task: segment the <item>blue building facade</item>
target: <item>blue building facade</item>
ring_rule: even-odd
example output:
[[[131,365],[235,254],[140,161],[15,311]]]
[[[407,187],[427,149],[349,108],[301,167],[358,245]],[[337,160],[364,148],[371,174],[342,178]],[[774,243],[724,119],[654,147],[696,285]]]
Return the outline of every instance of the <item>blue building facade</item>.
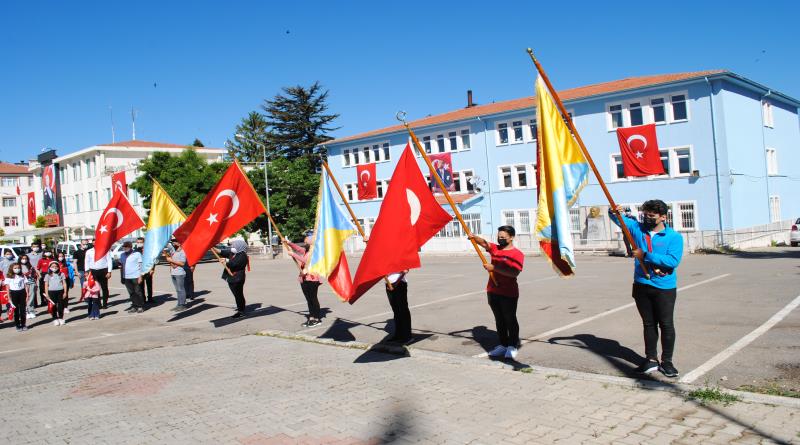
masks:
[[[615,201],[634,209],[647,199],[659,198],[671,205],[671,226],[684,233],[745,228],[800,216],[800,199],[796,198],[800,171],[800,124],[797,100],[731,72],[717,70],[626,79],[567,90],[559,93]],[[462,206],[462,213],[474,232],[490,235],[501,225],[513,224],[521,235],[530,235],[535,223],[536,122],[533,96],[467,108],[410,122],[428,153],[451,153],[457,191],[453,195]],[[396,162],[410,138],[401,125],[327,142],[328,163],[367,228],[374,222]],[[658,144],[667,175],[644,178],[624,178],[615,128],[656,123]],[[618,237],[607,220],[598,220],[608,204],[594,175],[571,213],[575,239],[613,239]],[[357,200],[356,165],[375,163],[379,182],[378,199],[366,201]],[[462,235],[457,223],[441,232],[440,238],[457,238]],[[419,160],[421,170],[428,173],[423,161]]]

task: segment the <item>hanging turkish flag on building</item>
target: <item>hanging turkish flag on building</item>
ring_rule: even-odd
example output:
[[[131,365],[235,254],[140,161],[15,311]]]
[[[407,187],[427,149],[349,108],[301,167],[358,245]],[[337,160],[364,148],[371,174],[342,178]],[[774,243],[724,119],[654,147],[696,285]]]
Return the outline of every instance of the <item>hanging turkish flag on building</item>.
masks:
[[[656,136],[656,128],[655,124],[649,124],[647,125],[637,126],[617,129],[617,133],[623,165],[624,173],[626,177],[638,177],[654,175],[662,175],[666,173],[662,164]]]
[[[176,229],[173,235],[181,244],[186,255],[188,264],[193,266],[213,246],[242,228],[266,210],[254,188],[238,163],[233,162],[219,181],[181,226]]]
[[[419,168],[409,145],[407,145],[392,176],[389,189],[386,193],[376,222],[374,226],[354,279],[354,293],[349,300],[351,304],[385,276],[394,272],[420,267],[419,248],[454,218],[437,203]]]
[[[16,187],[16,192],[17,196],[21,196],[20,181],[19,177],[17,180]]]
[[[358,200],[362,200],[377,199],[376,163],[370,163],[372,164],[360,165],[357,166],[358,185]]]
[[[431,154],[429,157],[436,173],[439,175],[447,191],[455,191],[455,186],[453,178],[452,158],[450,153],[443,153],[439,154]],[[434,192],[441,192],[439,185],[433,176],[433,172],[431,172],[431,182]]]
[[[114,193],[106,208],[101,215],[100,219],[95,228],[95,258],[100,258],[106,255],[114,243],[135,230],[144,226],[144,223],[130,203],[126,195],[122,193]]]
[[[28,225],[35,225],[36,215],[36,207],[35,192],[29,192],[27,195],[27,207]]]
[[[112,174],[112,194],[116,194],[119,191],[126,195],[128,190],[127,185],[126,175],[125,170]]]

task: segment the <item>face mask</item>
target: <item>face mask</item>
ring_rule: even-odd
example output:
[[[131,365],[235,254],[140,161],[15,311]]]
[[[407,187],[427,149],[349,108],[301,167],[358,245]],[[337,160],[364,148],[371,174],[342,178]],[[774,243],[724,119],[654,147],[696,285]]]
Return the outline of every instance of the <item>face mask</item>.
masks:
[[[48,252],[44,254],[46,257],[50,257],[51,255],[52,254]]]
[[[506,247],[509,244],[507,239],[503,239],[499,238],[497,240],[497,245],[502,248]]]
[[[27,264],[28,262],[28,260],[26,259],[22,259],[20,262],[23,264]]]
[[[37,252],[41,249],[38,247],[33,247],[32,250],[35,252]]]
[[[13,259],[13,256],[11,255],[5,255],[5,258],[9,260]]]
[[[137,247],[142,248],[143,248],[144,244],[145,243],[137,243]]]
[[[50,271],[52,273],[56,273],[60,270],[56,268],[51,268]]]
[[[645,216],[644,216],[642,220],[642,224],[643,226],[646,230],[650,230],[654,228],[658,223],[658,219]]]
[[[16,268],[14,270],[13,268],[13,273],[18,274],[22,271],[20,270],[22,269]]]

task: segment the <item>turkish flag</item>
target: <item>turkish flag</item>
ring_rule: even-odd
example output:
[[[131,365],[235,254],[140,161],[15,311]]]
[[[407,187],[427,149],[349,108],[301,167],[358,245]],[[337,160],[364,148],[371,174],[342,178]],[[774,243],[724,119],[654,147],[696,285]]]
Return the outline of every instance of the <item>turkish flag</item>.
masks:
[[[112,193],[116,193],[120,191],[127,196],[127,190],[128,192],[126,176],[125,170],[112,174]]]
[[[358,200],[362,200],[377,199],[377,193],[376,166],[375,162],[370,164],[362,165],[357,165],[358,187]]]
[[[28,225],[34,225],[36,218],[36,207],[35,192],[29,192],[27,195],[27,205]]]
[[[420,267],[419,248],[453,219],[437,202],[430,190],[419,168],[409,145],[407,145],[392,176],[389,188],[382,203],[378,218],[374,226],[354,279],[354,292],[349,300],[351,304],[389,273]]]
[[[17,178],[16,191],[17,196],[20,196],[21,194],[20,184],[20,180],[18,179]]]
[[[625,177],[638,177],[654,175],[663,175],[665,172],[662,164],[656,136],[656,128],[655,124],[650,124],[646,125],[616,129],[620,147]]]
[[[126,195],[122,193],[114,193],[106,208],[101,215],[95,229],[95,258],[101,258],[106,255],[114,243],[135,230],[145,225],[129,201]]]
[[[439,175],[447,191],[455,191],[455,186],[453,176],[452,162],[451,153],[443,153],[437,154],[428,155],[435,170],[435,173]],[[431,172],[431,182],[434,192],[441,191],[437,181],[433,176],[434,172]]]
[[[247,177],[238,164],[234,161],[201,203],[192,213],[181,226],[176,229],[173,236],[181,242],[189,265],[194,265],[209,249],[222,240],[239,230],[266,210],[258,195]]]

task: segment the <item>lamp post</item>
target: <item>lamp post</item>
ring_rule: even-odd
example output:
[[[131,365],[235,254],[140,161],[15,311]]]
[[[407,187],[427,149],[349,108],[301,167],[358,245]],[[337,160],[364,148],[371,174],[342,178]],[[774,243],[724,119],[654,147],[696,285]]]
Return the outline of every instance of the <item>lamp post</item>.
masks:
[[[252,143],[257,146],[262,146],[264,168],[265,190],[266,206],[267,212],[271,214],[270,206],[269,193],[267,159],[266,150],[266,146],[254,140],[248,138],[240,134],[235,134],[235,137],[240,140]],[[273,257],[272,235],[272,225],[268,220],[268,243],[270,256]]]

